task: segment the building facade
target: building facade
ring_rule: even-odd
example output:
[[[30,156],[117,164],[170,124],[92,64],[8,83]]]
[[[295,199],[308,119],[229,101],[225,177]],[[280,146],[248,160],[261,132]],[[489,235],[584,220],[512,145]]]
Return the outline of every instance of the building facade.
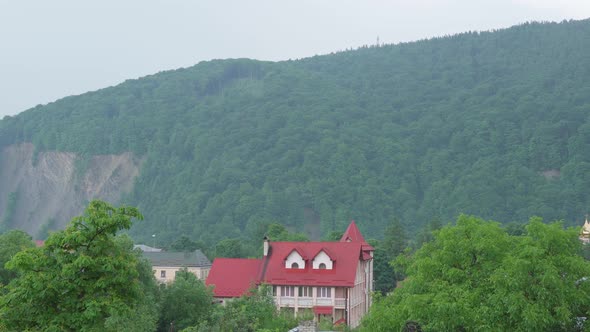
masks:
[[[270,239],[265,239],[262,259],[215,259],[206,284],[214,286],[214,294],[217,298],[225,300],[245,294],[250,288],[263,283],[272,286],[275,303],[280,310],[293,312],[296,316],[303,312],[312,312],[316,320],[324,318],[329,319],[335,324],[344,323],[353,328],[359,325],[362,318],[367,312],[371,304],[370,296],[373,289],[373,248],[367,244],[353,220],[339,242],[271,242]]]
[[[143,252],[143,256],[151,262],[153,273],[157,280],[162,283],[168,283],[174,281],[176,275],[180,270],[185,268],[197,276],[200,280],[206,280],[212,265],[208,258],[199,250],[192,252]]]
[[[586,216],[584,225],[582,227],[579,238],[582,242],[583,244],[587,244],[590,243],[590,224],[588,221],[588,217]]]

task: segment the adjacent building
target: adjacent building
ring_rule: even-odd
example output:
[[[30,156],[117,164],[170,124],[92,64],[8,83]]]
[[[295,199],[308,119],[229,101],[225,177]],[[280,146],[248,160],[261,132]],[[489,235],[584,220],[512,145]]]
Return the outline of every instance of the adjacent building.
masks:
[[[272,286],[274,300],[278,308],[283,311],[291,311],[295,315],[305,310],[313,313],[316,321],[323,317],[330,319],[335,324],[344,323],[353,328],[359,325],[361,319],[367,312],[371,304],[370,296],[373,289],[373,249],[365,240],[353,220],[339,242],[273,242],[265,237],[264,244],[263,257],[259,259],[233,259],[221,258],[215,259],[206,283],[214,287],[214,296],[222,301],[245,294],[251,288],[263,283]]]
[[[219,302],[224,303],[228,300],[244,295],[251,289],[259,284],[260,276],[263,260],[259,259],[222,258],[221,258],[216,258],[213,263],[212,267],[206,282],[207,285],[214,285],[214,296]]]
[[[163,250],[159,248],[152,247],[142,244],[137,244],[133,246],[133,249],[138,249],[142,251],[143,252],[162,252]]]
[[[590,224],[588,221],[588,217],[586,216],[585,222],[580,232],[580,234],[579,239],[583,242],[581,243],[586,244],[590,243]]]
[[[206,280],[212,265],[208,258],[199,250],[192,252],[170,252],[144,251],[143,256],[148,259],[151,263],[154,274],[156,278],[159,282],[166,283],[174,281],[176,274],[180,270],[184,268],[193,273],[201,280]]]

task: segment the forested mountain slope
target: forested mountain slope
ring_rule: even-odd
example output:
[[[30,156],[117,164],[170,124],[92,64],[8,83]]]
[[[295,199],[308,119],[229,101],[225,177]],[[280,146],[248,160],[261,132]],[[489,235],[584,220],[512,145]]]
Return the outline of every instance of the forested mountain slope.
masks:
[[[128,152],[144,162],[132,190],[121,199],[138,207],[147,219],[132,229],[136,238],[144,241],[157,232],[159,240],[171,240],[182,234],[210,243],[224,237],[256,236],[264,224],[274,220],[296,229],[343,230],[350,219],[356,219],[364,233],[378,238],[384,225],[396,217],[413,230],[433,219],[450,220],[462,212],[504,222],[527,220],[531,215],[577,223],[590,208],[590,20],[555,23],[532,23],[494,32],[468,33],[410,43],[365,48],[299,60],[273,63],[242,59],[205,62],[189,68],[165,72],[34,108],[0,121],[0,148],[26,142],[34,144],[37,153],[44,151],[72,152],[82,161],[97,155],[118,155]],[[6,214],[7,206],[0,206],[0,215]],[[10,195],[0,187],[2,198]]]

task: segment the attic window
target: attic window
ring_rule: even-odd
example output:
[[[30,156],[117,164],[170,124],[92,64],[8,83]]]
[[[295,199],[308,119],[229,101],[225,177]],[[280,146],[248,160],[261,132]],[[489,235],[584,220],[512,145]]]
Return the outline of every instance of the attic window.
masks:
[[[322,249],[317,254],[313,259],[312,263],[313,269],[320,270],[332,270],[333,268],[334,261],[327,252],[326,250]]]
[[[294,249],[290,253],[285,259],[285,268],[290,269],[305,269],[305,261],[303,257],[301,255],[299,251]]]

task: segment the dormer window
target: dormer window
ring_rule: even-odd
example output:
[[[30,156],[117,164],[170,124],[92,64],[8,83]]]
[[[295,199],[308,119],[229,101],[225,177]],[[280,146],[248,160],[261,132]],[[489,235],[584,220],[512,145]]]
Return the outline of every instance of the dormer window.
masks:
[[[290,269],[305,269],[305,260],[303,256],[302,255],[302,251],[296,248],[294,248],[285,259],[285,268]]]
[[[329,255],[326,249],[322,249],[317,253],[313,259],[312,264],[313,269],[324,270],[331,270],[333,269],[334,259],[332,259],[331,255]]]

